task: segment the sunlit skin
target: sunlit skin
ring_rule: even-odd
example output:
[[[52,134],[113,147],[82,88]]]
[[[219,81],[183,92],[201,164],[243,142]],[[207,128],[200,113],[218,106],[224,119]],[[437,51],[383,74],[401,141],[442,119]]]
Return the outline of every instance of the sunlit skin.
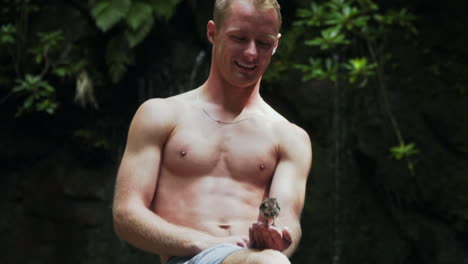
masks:
[[[312,155],[309,137],[304,130],[290,123],[267,104],[259,94],[261,77],[267,68],[280,39],[278,18],[275,9],[257,10],[247,1],[239,0],[233,2],[222,24],[217,26],[212,20],[207,23],[207,38],[213,44],[211,70],[207,81],[197,89],[166,99],[152,99],[140,106],[131,124],[126,148],[118,174],[113,208],[115,229],[119,236],[139,248],[160,255],[164,264],[172,256],[191,256],[213,246],[225,243],[238,245],[246,248],[229,255],[222,264],[256,263],[260,260],[269,263],[289,263],[287,257],[293,253],[298,244],[301,234],[299,219],[303,207],[307,177],[310,168]],[[281,206],[281,213],[275,220],[275,226],[266,225],[267,221],[259,213],[259,207],[265,197],[275,197]],[[212,116],[228,123],[243,120],[232,124],[220,124],[203,112],[202,108]]]

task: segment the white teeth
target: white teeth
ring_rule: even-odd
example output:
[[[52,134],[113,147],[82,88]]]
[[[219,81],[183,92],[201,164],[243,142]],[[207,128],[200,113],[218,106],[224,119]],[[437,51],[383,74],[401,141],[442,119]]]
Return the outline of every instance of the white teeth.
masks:
[[[237,64],[242,67],[248,69],[254,69],[255,67],[255,65],[251,66],[245,65],[241,63],[236,61]]]

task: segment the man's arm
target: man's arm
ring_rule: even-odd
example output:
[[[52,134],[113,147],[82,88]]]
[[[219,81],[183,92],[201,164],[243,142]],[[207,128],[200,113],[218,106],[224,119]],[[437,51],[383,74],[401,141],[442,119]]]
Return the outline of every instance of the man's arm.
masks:
[[[300,217],[304,204],[307,180],[312,160],[312,151],[310,139],[306,132],[302,129],[289,123],[287,127],[281,127],[278,132],[280,137],[279,156],[279,161],[274,174],[269,193],[269,197],[276,198],[281,208],[280,216],[275,220],[276,227],[266,227],[261,224],[255,224],[251,233],[251,239],[255,240],[254,243],[261,244],[257,247],[271,248],[280,250],[289,257],[293,254],[299,243],[301,235]]]
[[[133,119],[130,128],[126,147],[119,170],[116,183],[113,210],[113,215],[115,230],[120,237],[137,247],[156,254],[168,256],[187,256],[196,254],[204,249],[220,243],[219,239],[208,234],[188,228],[175,225],[166,221],[153,212],[150,208],[157,186],[160,167],[162,150],[165,143],[174,129],[176,116],[169,102],[162,99],[154,99],[144,103],[138,110]],[[238,244],[246,243],[242,240],[230,238],[234,241],[223,241]]]

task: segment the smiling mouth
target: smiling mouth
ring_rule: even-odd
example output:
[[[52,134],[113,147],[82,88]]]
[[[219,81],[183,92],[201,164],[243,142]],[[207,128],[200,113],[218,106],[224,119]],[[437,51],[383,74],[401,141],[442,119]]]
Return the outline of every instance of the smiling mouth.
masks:
[[[252,70],[256,68],[258,66],[254,65],[249,65],[251,66],[243,64],[237,61],[234,61],[236,65],[243,69],[248,70]]]

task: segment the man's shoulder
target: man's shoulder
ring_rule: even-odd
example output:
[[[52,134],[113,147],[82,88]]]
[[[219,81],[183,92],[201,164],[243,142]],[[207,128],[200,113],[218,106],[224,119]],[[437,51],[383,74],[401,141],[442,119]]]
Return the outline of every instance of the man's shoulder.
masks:
[[[274,126],[273,127],[276,134],[280,136],[280,137],[283,141],[292,142],[297,142],[302,143],[309,142],[310,140],[309,136],[306,130],[298,125],[291,122],[285,118],[283,119],[278,119],[278,120],[274,122]]]
[[[308,157],[311,156],[312,150],[312,143],[309,135],[306,130],[298,125],[291,122],[285,118],[275,121],[272,128],[274,134],[277,140],[277,144],[280,157],[288,157],[295,160],[302,159],[302,157]],[[307,158],[303,161],[307,163]]]
[[[140,105],[137,110],[131,123],[145,130],[172,130],[176,126],[178,118],[183,110],[183,104],[181,97],[173,96],[174,97],[162,98],[152,98],[147,100]]]
[[[282,134],[298,134],[302,135],[302,137],[306,136],[308,137],[306,130],[302,128],[298,125],[293,123],[270,106],[270,105],[266,104],[266,113],[267,118],[270,122],[272,125],[274,130],[279,133]]]
[[[298,125],[290,121],[267,104],[266,105],[266,116],[269,121],[272,130],[279,140],[280,144],[286,147],[291,147],[299,145],[310,145],[310,138],[306,130]]]
[[[147,111],[153,113],[176,114],[185,106],[193,102],[192,98],[194,94],[192,90],[184,93],[165,98],[151,98],[144,102],[140,105],[139,110]]]

